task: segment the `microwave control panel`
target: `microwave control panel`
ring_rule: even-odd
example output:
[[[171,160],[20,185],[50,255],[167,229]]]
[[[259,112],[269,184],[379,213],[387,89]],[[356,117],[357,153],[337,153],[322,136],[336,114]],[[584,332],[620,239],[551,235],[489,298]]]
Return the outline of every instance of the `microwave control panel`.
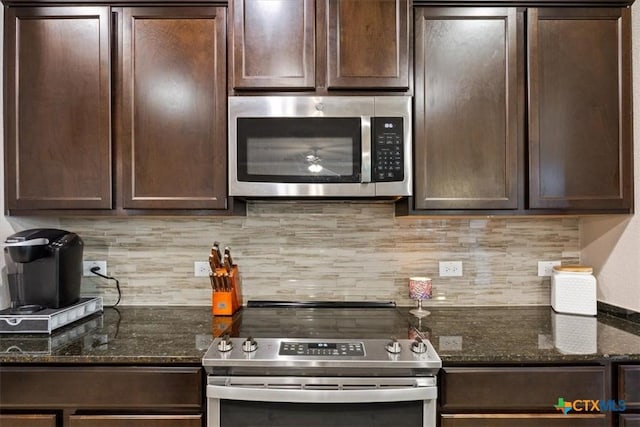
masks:
[[[378,182],[404,181],[404,162],[403,117],[375,117],[372,118],[373,154],[373,181]]]

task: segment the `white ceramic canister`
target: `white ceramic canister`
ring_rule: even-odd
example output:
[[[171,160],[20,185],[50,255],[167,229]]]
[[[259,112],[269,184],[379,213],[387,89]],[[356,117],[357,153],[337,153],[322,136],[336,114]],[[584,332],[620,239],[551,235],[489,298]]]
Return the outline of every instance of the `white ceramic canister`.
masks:
[[[569,266],[554,266],[554,270],[551,279],[551,303],[552,307],[556,312],[561,313],[587,315],[593,316],[597,314],[596,285],[596,280],[592,273],[593,269],[590,267],[575,265]]]

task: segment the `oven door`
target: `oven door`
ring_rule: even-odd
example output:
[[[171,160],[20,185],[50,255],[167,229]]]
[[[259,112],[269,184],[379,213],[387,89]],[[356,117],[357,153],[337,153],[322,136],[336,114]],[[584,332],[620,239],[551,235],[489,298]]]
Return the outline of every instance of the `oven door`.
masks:
[[[435,377],[403,378],[353,378],[331,377],[209,377],[207,389],[208,407],[208,427],[288,427],[293,426],[318,427],[322,426],[345,427],[386,427],[393,425],[408,427],[435,427],[437,390]]]

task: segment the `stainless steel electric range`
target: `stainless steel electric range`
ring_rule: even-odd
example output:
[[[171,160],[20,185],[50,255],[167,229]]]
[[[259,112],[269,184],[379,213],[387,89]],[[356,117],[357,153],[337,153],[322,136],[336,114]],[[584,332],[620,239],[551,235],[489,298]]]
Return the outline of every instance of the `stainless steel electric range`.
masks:
[[[432,427],[436,425],[437,374],[442,364],[430,342],[420,336],[410,339],[411,329],[407,316],[394,307],[393,303],[274,303],[250,302],[232,328],[230,335],[215,339],[203,358],[203,364],[208,374],[208,427],[244,427],[260,425],[272,427],[299,426],[370,427],[394,425]]]

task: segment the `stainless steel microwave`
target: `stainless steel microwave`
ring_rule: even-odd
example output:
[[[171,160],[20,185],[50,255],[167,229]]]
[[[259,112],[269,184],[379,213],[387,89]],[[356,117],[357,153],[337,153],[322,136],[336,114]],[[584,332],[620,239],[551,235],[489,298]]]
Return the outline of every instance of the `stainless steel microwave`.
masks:
[[[412,195],[412,143],[411,98],[406,96],[239,96],[229,98],[229,195],[257,198],[264,197],[324,197],[328,198],[395,197]]]

